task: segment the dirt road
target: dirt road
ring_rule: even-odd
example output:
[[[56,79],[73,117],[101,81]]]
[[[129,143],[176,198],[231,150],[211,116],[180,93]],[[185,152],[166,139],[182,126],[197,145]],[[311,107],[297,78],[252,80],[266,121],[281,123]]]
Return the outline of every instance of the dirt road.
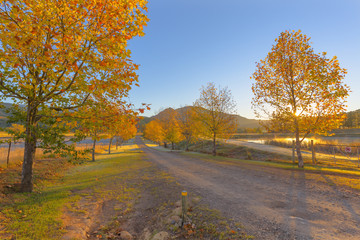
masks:
[[[200,195],[203,201],[211,207],[220,210],[225,217],[241,223],[245,226],[246,231],[257,239],[350,239],[360,239],[360,209],[359,192],[355,190],[345,189],[336,185],[325,175],[316,176],[325,179],[325,183],[312,180],[313,173],[308,173],[301,171],[293,171],[259,166],[245,163],[233,164],[224,164],[220,162],[199,159],[198,157],[186,156],[179,153],[163,152],[146,147],[141,140],[137,138],[138,145],[145,153],[149,161],[156,163],[159,167],[173,175],[190,193]]]

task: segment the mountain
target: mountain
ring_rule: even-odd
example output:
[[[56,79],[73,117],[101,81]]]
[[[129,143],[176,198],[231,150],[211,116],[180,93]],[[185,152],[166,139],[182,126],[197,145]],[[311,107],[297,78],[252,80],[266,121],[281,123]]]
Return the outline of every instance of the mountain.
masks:
[[[8,109],[13,106],[12,105],[11,103],[0,103],[2,106],[1,108],[0,106],[0,117],[8,117],[9,115],[10,114],[6,112],[6,109]]]
[[[1,103],[2,107],[0,107],[0,128],[3,128],[8,127],[12,124],[8,124],[7,121],[8,120],[7,117],[11,114],[7,113],[7,111],[6,110],[10,108],[13,105],[10,103]]]
[[[192,106],[186,106],[184,107],[183,107],[175,109],[171,108],[167,108],[161,111],[157,114],[151,117],[142,117],[144,118],[140,120],[139,124],[139,128],[141,129],[149,122],[155,119],[160,119],[167,115],[167,112],[175,110],[179,114],[187,109],[192,108],[194,107]],[[234,115],[235,118],[238,126],[238,129],[251,128],[256,128],[260,127],[259,121],[254,119],[249,119],[238,115]]]
[[[253,119],[249,119],[238,115],[234,115],[237,122],[238,129],[251,128],[256,128],[260,127],[260,125],[259,120]]]

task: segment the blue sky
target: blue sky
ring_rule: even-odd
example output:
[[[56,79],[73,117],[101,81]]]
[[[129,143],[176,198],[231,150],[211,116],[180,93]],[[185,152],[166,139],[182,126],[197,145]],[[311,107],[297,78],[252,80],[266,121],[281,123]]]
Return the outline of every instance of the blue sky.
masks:
[[[191,105],[199,96],[199,89],[208,82],[212,82],[223,87],[227,86],[232,92],[233,97],[237,104],[237,114],[249,118],[254,118],[251,103],[252,94],[251,89],[252,81],[250,77],[255,70],[255,62],[265,58],[276,38],[285,30],[300,30],[311,38],[312,46],[317,53],[328,52],[328,57],[337,56],[341,66],[349,70],[344,82],[351,87],[351,91],[348,101],[348,111],[360,109],[360,0],[314,0],[310,1],[272,0],[149,0],[148,7],[148,16],[150,20],[145,30],[145,36],[131,40],[129,44],[134,62],[140,64],[139,75],[139,88],[135,87],[131,92],[130,99],[135,105],[139,105],[143,102],[152,104],[151,110],[144,113],[149,117],[163,108],[171,107],[176,108],[187,105]]]

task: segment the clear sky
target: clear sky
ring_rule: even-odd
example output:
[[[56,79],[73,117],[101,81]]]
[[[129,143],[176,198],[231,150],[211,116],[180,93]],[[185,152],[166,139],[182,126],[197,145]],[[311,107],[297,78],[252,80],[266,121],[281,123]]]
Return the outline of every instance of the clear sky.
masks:
[[[143,102],[152,104],[151,111],[146,111],[145,116],[151,116],[162,108],[172,107],[176,108],[187,105],[191,105],[199,96],[199,89],[208,82],[212,82],[223,87],[227,86],[232,92],[233,97],[237,104],[237,114],[249,118],[254,118],[251,103],[252,94],[251,89],[252,81],[250,77],[255,70],[255,62],[265,58],[276,38],[285,30],[300,30],[311,38],[312,46],[317,53],[327,51],[329,57],[336,55],[339,60],[340,66],[349,70],[344,81],[352,90],[348,99],[349,111],[360,109],[360,0],[235,0],[149,0],[148,7],[148,16],[150,20],[145,30],[146,36],[131,40],[129,46],[132,52],[132,58],[136,64],[140,64],[139,75],[139,88],[135,87],[130,96],[131,102],[138,106]]]

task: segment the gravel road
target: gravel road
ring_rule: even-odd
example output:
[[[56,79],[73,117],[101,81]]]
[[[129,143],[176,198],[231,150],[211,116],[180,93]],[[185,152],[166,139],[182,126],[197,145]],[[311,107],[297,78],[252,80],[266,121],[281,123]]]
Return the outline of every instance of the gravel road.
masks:
[[[201,196],[203,202],[212,208],[220,210],[224,216],[235,221],[243,224],[248,234],[254,235],[256,239],[327,239],[338,239],[345,240],[360,239],[360,191],[352,190],[338,186],[331,181],[325,174],[317,175],[328,183],[311,180],[311,175],[316,174],[299,171],[292,171],[243,163],[233,164],[226,164],[219,162],[202,160],[198,158],[173,152],[164,152],[149,148],[137,137],[136,141],[148,160],[155,163],[162,169],[168,172],[190,192]]]

